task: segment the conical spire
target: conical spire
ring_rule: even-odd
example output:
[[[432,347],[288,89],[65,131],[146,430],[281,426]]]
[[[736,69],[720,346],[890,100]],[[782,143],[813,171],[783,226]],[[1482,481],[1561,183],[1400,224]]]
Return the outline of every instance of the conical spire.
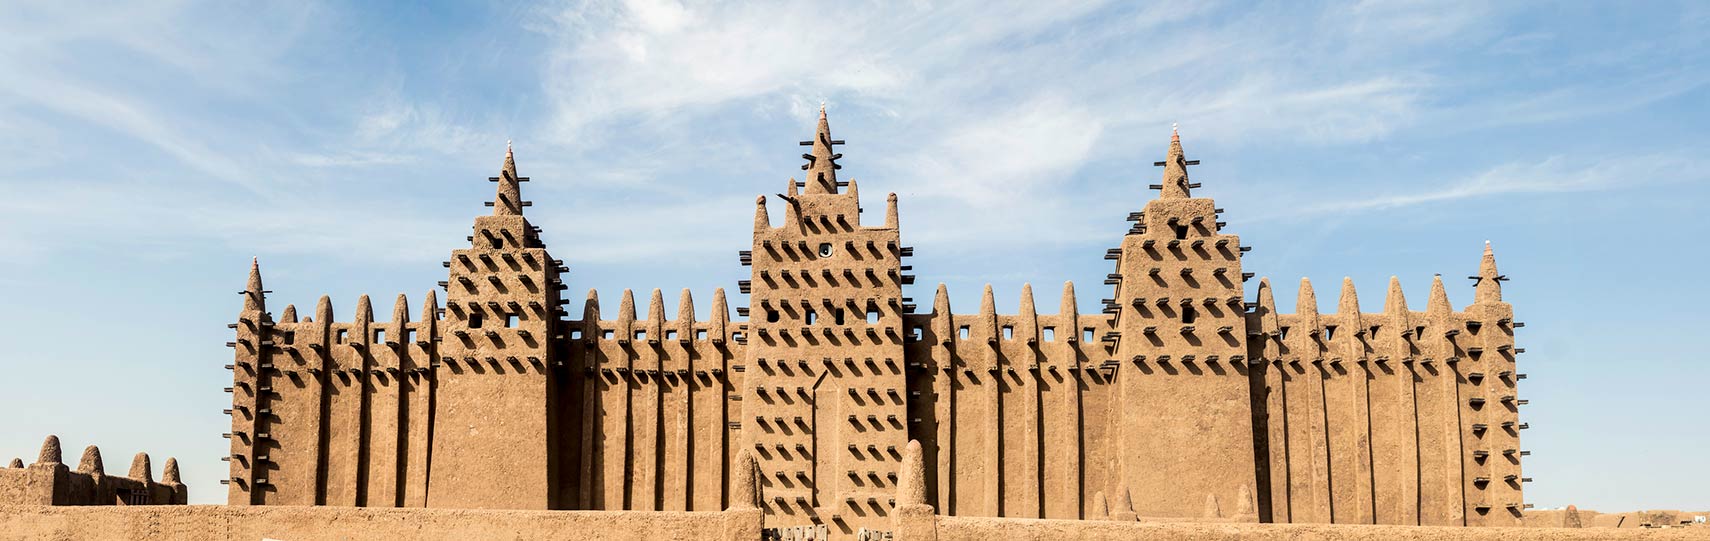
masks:
[[[738,452],[731,474],[729,509],[752,509],[761,504],[761,490],[759,486],[757,476],[758,465],[750,449],[744,448]]]
[[[76,471],[83,473],[96,474],[104,474],[104,465],[99,448],[95,445],[91,445],[86,447],[80,459],[79,465]]]
[[[939,283],[934,298],[931,326],[933,333],[940,345],[948,345],[952,343],[955,337],[952,320],[952,316],[947,287],[944,283]]]
[[[1429,295],[1426,313],[1429,318],[1442,322],[1446,322],[1452,310],[1441,275],[1434,275],[1431,291]]]
[[[329,296],[323,295],[318,299],[315,315],[314,317],[324,325],[330,324],[333,320],[333,315],[330,298]]]
[[[822,103],[815,136],[812,142],[804,142],[812,145],[812,153],[802,155],[809,162],[802,168],[808,171],[806,179],[807,188],[805,194],[838,194],[837,186],[836,171],[842,167],[834,162],[842,156],[834,152],[834,145],[842,143],[832,139],[824,106]]]
[[[1073,282],[1066,281],[1063,288],[1059,313],[1062,316],[1066,342],[1078,343],[1080,335],[1080,330],[1078,320],[1078,303]]]
[[[1407,303],[1400,283],[1398,277],[1391,276],[1384,306],[1384,312],[1393,314],[1398,313],[1404,315],[1408,312]],[[1405,322],[1397,321],[1397,324],[1405,325]]]
[[[438,312],[437,295],[435,290],[429,289],[425,295],[420,320],[425,324],[421,339],[426,340],[432,339],[432,332],[438,320]]]
[[[984,287],[979,315],[979,327],[977,331],[986,338],[988,342],[994,343],[998,340],[994,292],[992,286],[988,283]]]
[[[179,467],[175,457],[169,457],[165,464],[161,483],[171,485],[182,484],[180,474]]]
[[[1036,344],[1038,336],[1037,311],[1034,299],[1034,295],[1030,283],[1024,283],[1022,289],[1018,315],[1020,322],[1016,330],[1016,338],[1027,344]],[[1033,357],[1034,350],[1030,347],[1026,349],[1029,356]],[[1036,363],[1036,358],[1030,358],[1030,363]]]
[[[1107,520],[1110,518],[1106,495],[1103,491],[1096,491],[1094,494],[1090,504],[1090,508],[1087,513],[1087,519],[1094,520]]]
[[[8,464],[8,468],[13,469],[20,469],[24,467],[24,465],[21,459],[16,457]]]
[[[724,344],[729,319],[728,308],[725,293],[722,288],[715,288],[708,330],[709,339],[715,344]]]
[[[493,206],[494,210],[493,215],[521,215],[520,184],[510,143],[507,140],[507,149],[500,176],[495,178],[498,184]]]
[[[1186,168],[1188,164],[1181,146],[1179,136],[1172,125],[1172,135],[1169,149],[1164,164],[1165,170],[1163,174],[1161,198],[1186,198],[1191,197],[1189,180]]]
[[[37,462],[35,463],[45,465],[58,464],[62,463],[62,451],[60,442],[56,435],[49,435],[45,439],[41,447]]]
[[[1291,340],[1291,348],[1296,356],[1308,359],[1321,359],[1319,346],[1312,335],[1318,332],[1321,327],[1318,315],[1318,305],[1315,292],[1308,278],[1303,277],[1300,282],[1297,298],[1296,314],[1302,328]]]
[[[906,447],[897,485],[899,505],[922,505],[926,503],[925,468],[921,443],[917,440],[910,439]]]
[[[149,455],[145,453],[140,452],[134,457],[129,471],[128,478],[139,481],[152,481],[152,467]]]
[[[401,327],[408,322],[408,305],[406,295],[401,293],[396,297],[391,322],[394,326]]]
[[[676,313],[676,328],[681,341],[693,341],[694,335],[695,311],[690,290],[686,288],[680,293],[679,307]]]
[[[771,228],[765,195],[757,196],[754,223],[754,230],[758,232],[768,230]]]
[[[597,290],[590,288],[584,303],[581,323],[583,327],[583,335],[585,339],[591,340],[600,336],[599,322],[601,315],[600,303]]]
[[[293,304],[288,304],[282,312],[280,322],[285,323],[298,323],[298,315]]]
[[[1345,330],[1345,336],[1353,338],[1342,338],[1345,344],[1343,353],[1356,360],[1365,359],[1365,345],[1357,337],[1363,334],[1365,329],[1354,284],[1350,277],[1344,277],[1341,290],[1337,313],[1341,325]]]
[[[1274,338],[1280,331],[1280,324],[1278,320],[1273,291],[1267,278],[1261,278],[1258,288],[1256,298],[1257,309],[1255,313],[1259,321],[1259,330],[1262,336],[1261,360],[1276,360],[1280,358],[1281,353],[1278,341]]]
[[[896,193],[892,192],[887,195],[887,202],[885,228],[890,229],[897,229],[899,226],[899,219],[897,202],[898,200]]]
[[[360,296],[358,301],[356,319],[356,326],[364,330],[364,335],[367,327],[374,319],[373,315],[372,304],[369,296],[365,294]],[[362,337],[355,341],[366,343],[368,341],[367,337]]]
[[[1475,303],[1491,303],[1502,302],[1501,289],[1501,282],[1504,277],[1498,273],[1490,241],[1486,241],[1475,291]]]
[[[649,343],[659,343],[663,336],[663,323],[665,319],[662,292],[658,287],[651,290],[647,321],[647,338]]]
[[[633,337],[634,323],[636,319],[636,312],[633,291],[626,288],[621,297],[616,331],[619,344],[628,344]]]
[[[252,258],[252,265],[249,272],[244,298],[243,312],[249,313],[265,311],[264,298],[265,294],[259,269],[258,258]]]

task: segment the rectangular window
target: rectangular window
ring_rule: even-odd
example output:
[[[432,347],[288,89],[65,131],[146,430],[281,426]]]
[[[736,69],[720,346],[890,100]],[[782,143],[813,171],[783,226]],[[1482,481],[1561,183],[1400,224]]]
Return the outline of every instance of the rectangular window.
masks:
[[[866,313],[866,322],[869,324],[877,324],[879,321],[879,311],[875,308],[869,308]]]
[[[572,329],[570,332],[570,337],[573,339],[580,339],[582,336],[582,331],[578,329]]]
[[[1014,330],[1013,326],[1003,326],[1002,329],[1003,339],[1008,340],[1014,340]]]
[[[1084,329],[1083,330],[1084,337],[1083,340],[1085,342],[1091,342],[1095,340],[1094,333],[1094,329],[1089,327]]]
[[[707,339],[707,330],[697,330],[695,336],[695,340],[703,340]]]
[[[612,339],[614,336],[614,331],[609,329],[602,332],[602,338],[607,339]]]
[[[910,338],[913,341],[918,342],[923,339],[923,331],[921,327],[917,326],[911,329],[911,333]]]
[[[1197,316],[1195,308],[1191,306],[1183,306],[1181,315],[1183,324],[1193,324]]]
[[[483,319],[482,315],[479,313],[470,313],[468,316],[468,326],[471,328],[478,328],[482,327]]]
[[[290,331],[282,333],[282,337],[284,345],[292,345],[294,342],[294,332]]]
[[[805,320],[807,325],[812,325],[816,324],[817,320],[817,313],[813,310],[806,310],[805,316]]]
[[[1043,341],[1049,342],[1054,341],[1054,337],[1055,331],[1054,327],[1044,327],[1042,330],[1042,335]]]
[[[959,328],[959,338],[964,340],[969,338],[970,330],[969,326],[964,325]]]
[[[834,324],[839,325],[845,325],[845,310],[841,308],[837,308],[834,313]]]
[[[373,342],[378,343],[384,343],[385,341],[386,331],[383,329],[377,329],[374,332]]]
[[[1328,342],[1334,340],[1334,336],[1337,329],[1337,325],[1329,325],[1325,327],[1324,340]]]
[[[1290,329],[1287,325],[1279,328],[1279,339],[1283,340],[1287,340]]]
[[[346,340],[347,330],[343,329],[336,330],[335,343],[340,344],[344,344]]]
[[[519,320],[519,316],[515,314],[507,314],[505,317],[505,328],[513,328],[517,327]]]
[[[674,340],[678,338],[678,331],[672,330],[666,332],[665,340]]]
[[[412,328],[408,328],[403,331],[402,338],[404,342],[413,342],[416,335],[416,330]]]
[[[639,341],[643,341],[647,339],[647,334],[645,330],[638,330],[634,332],[634,340]]]

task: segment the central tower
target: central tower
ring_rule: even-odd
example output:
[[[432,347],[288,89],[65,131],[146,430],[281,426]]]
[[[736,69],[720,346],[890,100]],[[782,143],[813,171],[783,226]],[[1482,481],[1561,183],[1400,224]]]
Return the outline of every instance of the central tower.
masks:
[[[800,143],[812,149],[803,155],[806,181],[790,180],[786,194],[778,194],[785,212],[781,225],[772,227],[764,195],[757,200],[752,256],[752,278],[739,285],[751,295],[750,336],[744,381],[742,445],[752,448],[760,467],[769,521],[798,525],[823,524],[832,530],[850,534],[861,528],[888,530],[897,469],[907,438],[903,337],[905,267],[899,263],[908,250],[900,246],[895,193],[888,195],[884,225],[876,227],[863,226],[857,184],[837,180],[840,140],[832,140],[823,106],[814,139]]]

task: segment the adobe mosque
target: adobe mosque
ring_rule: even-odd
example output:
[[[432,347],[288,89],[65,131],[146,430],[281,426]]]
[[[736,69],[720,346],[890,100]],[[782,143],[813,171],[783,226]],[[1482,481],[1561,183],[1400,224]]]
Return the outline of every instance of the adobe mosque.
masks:
[[[1021,288],[1019,314],[997,314],[989,285],[979,308],[953,311],[940,284],[928,311],[920,312],[903,288],[914,283],[894,193],[886,196],[882,221],[865,220],[856,182],[840,180],[840,155],[822,110],[799,180],[775,200],[756,199],[752,246],[738,257],[752,277],[740,281],[734,319],[724,289],[712,291],[710,319],[697,321],[690,291],[682,291],[671,313],[657,288],[639,305],[629,290],[614,303],[591,292],[574,304],[565,292],[566,263],[548,252],[541,231],[525,217],[517,167],[508,149],[490,214],[477,217],[466,245],[451,252],[446,280],[414,307],[400,294],[388,320],[378,320],[366,295],[341,320],[323,296],[309,315],[289,306],[270,314],[259,270],[252,266],[235,330],[229,504],[460,508],[709,511],[756,502],[769,526],[806,526],[839,535],[890,529],[904,455],[919,452],[923,497],[941,516],[1470,525],[1520,525],[1525,508],[1519,439],[1515,327],[1489,244],[1477,269],[1475,302],[1457,311],[1437,278],[1418,311],[1393,278],[1378,311],[1364,311],[1349,280],[1342,283],[1335,312],[1319,313],[1313,285],[1302,279],[1294,313],[1279,312],[1269,283],[1243,271],[1241,238],[1227,232],[1213,199],[1197,197],[1179,137],[1171,136],[1158,196],[1127,217],[1133,224],[1103,257],[1113,262],[1099,313],[1079,314],[1075,284],[1063,284],[1055,313],[1039,313],[1033,289]]]

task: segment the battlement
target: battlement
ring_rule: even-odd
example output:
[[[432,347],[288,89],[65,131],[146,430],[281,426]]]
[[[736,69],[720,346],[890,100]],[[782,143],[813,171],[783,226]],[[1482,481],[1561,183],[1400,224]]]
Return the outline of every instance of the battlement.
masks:
[[[162,478],[158,482],[154,479],[150,457],[145,453],[137,453],[126,476],[106,475],[100,450],[92,444],[85,449],[76,468],[72,469],[63,463],[60,442],[57,436],[49,435],[44,442],[36,462],[26,466],[18,459],[13,459],[8,468],[0,468],[0,505],[43,505],[66,506],[115,505],[186,505],[189,490],[181,480],[176,458],[168,458]]]

